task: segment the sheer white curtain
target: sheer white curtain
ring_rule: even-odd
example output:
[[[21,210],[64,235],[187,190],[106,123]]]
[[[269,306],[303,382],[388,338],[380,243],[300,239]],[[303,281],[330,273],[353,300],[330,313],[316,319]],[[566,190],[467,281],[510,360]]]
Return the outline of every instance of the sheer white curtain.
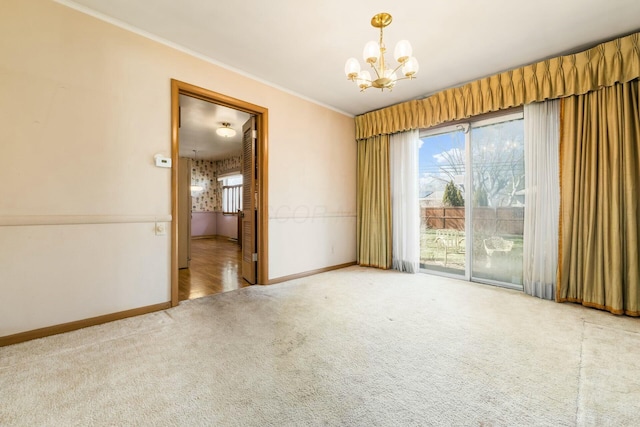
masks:
[[[419,271],[420,231],[418,180],[418,150],[419,134],[418,129],[406,132],[393,134],[390,138],[390,166],[392,225],[392,269],[414,273]]]
[[[528,294],[547,299],[555,299],[556,279],[558,255],[559,189],[559,139],[560,135],[559,116],[560,104],[558,100],[524,105],[525,146],[525,174],[526,190],[523,247],[524,257],[523,261],[524,291]]]

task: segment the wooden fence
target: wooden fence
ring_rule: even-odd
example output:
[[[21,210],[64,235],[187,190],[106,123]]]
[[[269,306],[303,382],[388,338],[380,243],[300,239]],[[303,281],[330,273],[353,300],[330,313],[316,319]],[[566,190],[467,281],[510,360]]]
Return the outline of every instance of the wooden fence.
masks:
[[[524,222],[524,207],[501,207],[497,208],[485,207],[477,207],[473,209],[473,227],[474,231],[492,235],[522,235]],[[431,229],[447,229],[464,230],[465,224],[465,207],[421,207],[421,222]]]
[[[423,207],[421,210],[422,224],[426,223],[428,228],[433,229],[445,229],[464,230],[465,226],[465,207]]]

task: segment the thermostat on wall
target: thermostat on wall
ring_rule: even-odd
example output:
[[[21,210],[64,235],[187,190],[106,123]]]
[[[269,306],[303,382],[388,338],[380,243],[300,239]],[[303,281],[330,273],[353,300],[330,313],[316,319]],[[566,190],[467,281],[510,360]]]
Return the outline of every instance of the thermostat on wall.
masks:
[[[155,165],[158,167],[171,168],[172,164],[172,162],[171,158],[166,157],[162,157],[164,156],[158,154],[154,156],[155,161]]]

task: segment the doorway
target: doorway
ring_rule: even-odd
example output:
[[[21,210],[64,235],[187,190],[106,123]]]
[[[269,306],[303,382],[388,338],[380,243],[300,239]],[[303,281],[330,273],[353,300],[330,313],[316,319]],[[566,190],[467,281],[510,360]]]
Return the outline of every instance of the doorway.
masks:
[[[245,112],[181,94],[179,98],[180,108],[178,181],[179,205],[178,237],[179,273],[179,301],[194,299],[213,294],[237,289],[251,284],[243,278],[239,226],[239,214],[242,202],[243,177],[242,173],[243,153],[243,135],[240,131],[244,124],[253,120],[253,116]]]
[[[208,278],[209,293],[236,288],[249,283],[266,284],[268,275],[267,262],[267,135],[268,109],[172,79],[172,199],[171,298],[173,307],[186,297],[179,283],[195,273]],[[206,132],[215,133],[218,127],[235,128],[238,135],[236,144],[230,136],[226,144],[212,145]],[[201,217],[218,218],[219,228],[203,223]],[[237,279],[233,266],[248,280],[230,284]],[[206,238],[201,241],[191,241],[191,233]],[[196,289],[194,296],[201,296],[207,289]],[[220,113],[212,118],[205,113],[216,110]],[[241,156],[246,158],[248,146],[249,160],[237,161]],[[206,125],[194,126],[194,122],[207,121]],[[243,176],[245,182],[239,185],[237,176]],[[193,264],[194,270],[178,270]],[[198,216],[197,223],[191,217],[192,213]],[[189,245],[184,242],[194,243],[189,254]],[[242,240],[242,253],[237,241]],[[245,202],[240,204],[243,192]],[[251,123],[251,129],[247,130],[247,123]],[[185,179],[192,181],[185,185]],[[191,227],[185,226],[186,221]]]

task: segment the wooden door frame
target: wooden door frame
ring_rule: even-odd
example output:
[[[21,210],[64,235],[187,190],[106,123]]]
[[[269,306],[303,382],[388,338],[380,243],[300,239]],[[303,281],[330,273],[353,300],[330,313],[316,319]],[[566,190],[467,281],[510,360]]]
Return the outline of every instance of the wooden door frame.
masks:
[[[256,147],[258,166],[257,184],[258,188],[257,219],[256,223],[257,231],[257,247],[258,259],[257,284],[268,284],[268,109],[263,107],[173,79],[171,79],[171,135],[172,151],[171,196],[172,212],[171,235],[171,306],[179,305],[178,246],[178,168],[179,146],[179,95],[185,95],[189,96],[251,114],[256,117],[257,131],[257,147]]]

